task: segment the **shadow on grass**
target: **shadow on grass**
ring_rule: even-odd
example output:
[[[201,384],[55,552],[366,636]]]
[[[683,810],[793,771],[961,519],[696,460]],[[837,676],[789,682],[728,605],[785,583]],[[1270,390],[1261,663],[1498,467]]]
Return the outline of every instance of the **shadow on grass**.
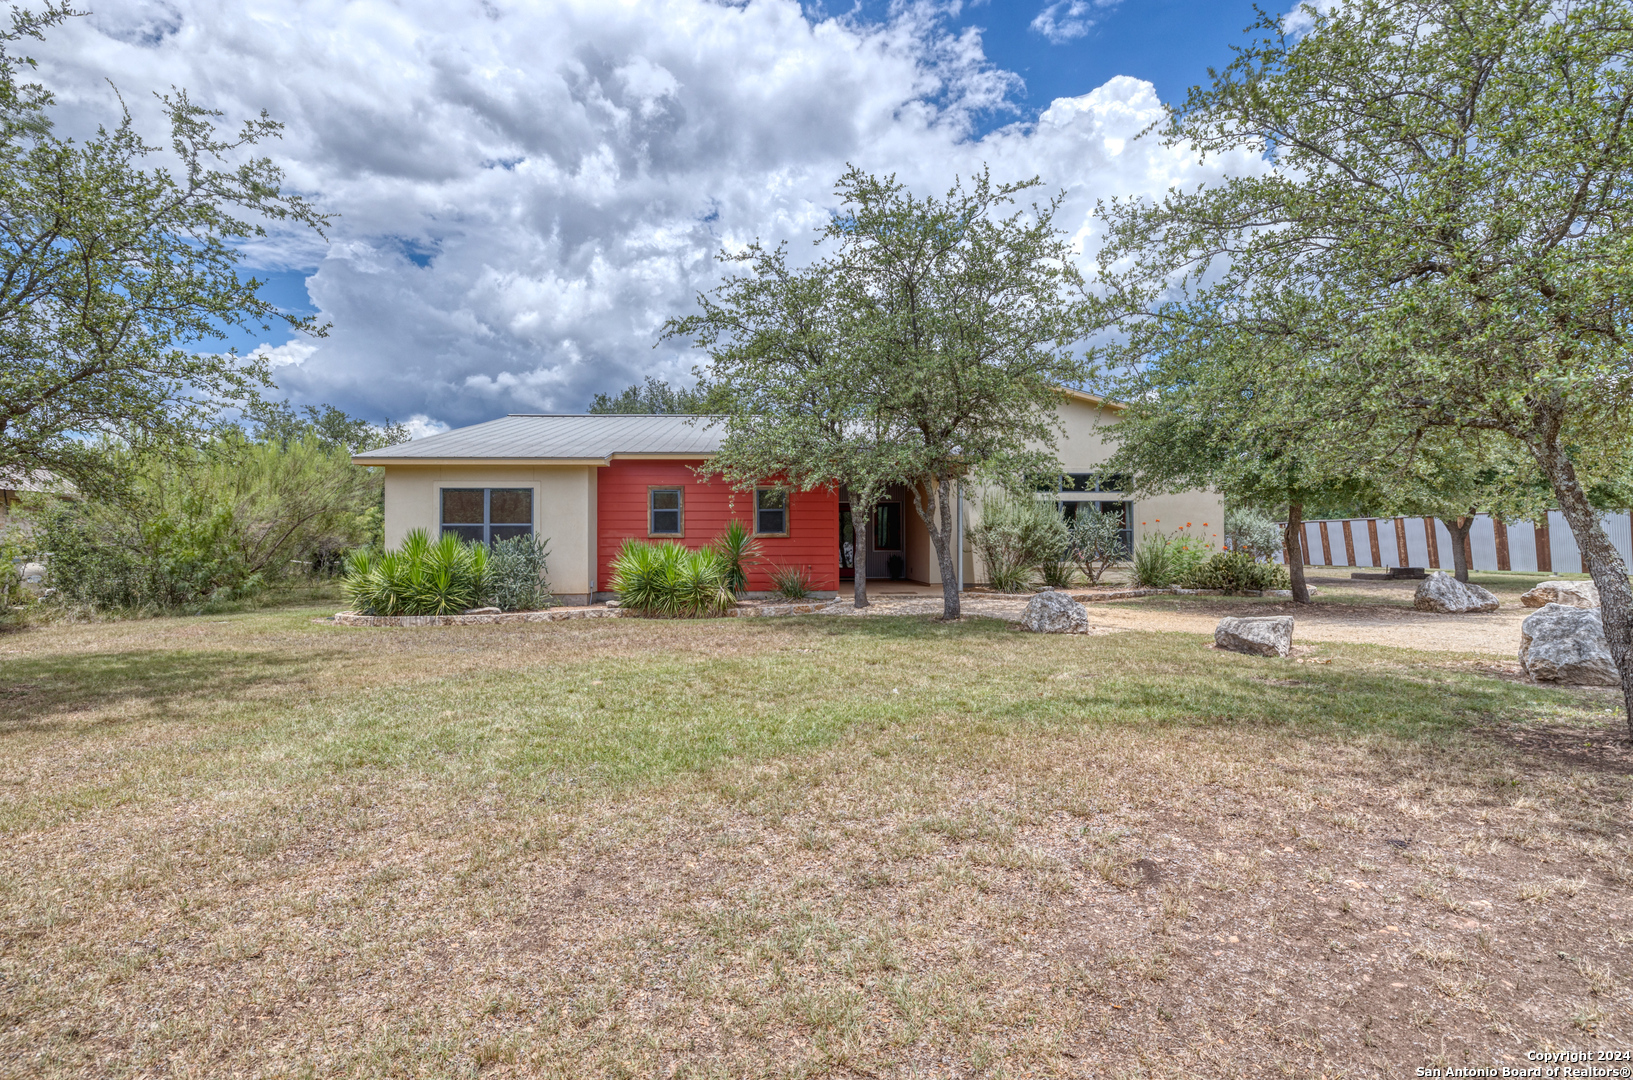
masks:
[[[227,650],[169,650],[78,654],[8,659],[0,671],[0,735],[29,731],[53,731],[72,723],[73,715],[125,705],[148,716],[174,714],[182,704],[194,705],[203,700],[230,702],[257,688],[299,679],[317,657],[302,659],[285,652],[250,652]]]

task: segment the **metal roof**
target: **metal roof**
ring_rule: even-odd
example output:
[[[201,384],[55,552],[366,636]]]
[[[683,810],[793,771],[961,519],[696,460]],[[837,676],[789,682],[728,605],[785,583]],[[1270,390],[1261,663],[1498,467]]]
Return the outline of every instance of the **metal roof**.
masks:
[[[565,415],[512,414],[503,418],[441,433],[402,444],[353,455],[358,464],[425,463],[466,460],[507,461],[605,462],[615,455],[702,456],[718,452],[722,436],[714,418],[705,416],[627,414]]]

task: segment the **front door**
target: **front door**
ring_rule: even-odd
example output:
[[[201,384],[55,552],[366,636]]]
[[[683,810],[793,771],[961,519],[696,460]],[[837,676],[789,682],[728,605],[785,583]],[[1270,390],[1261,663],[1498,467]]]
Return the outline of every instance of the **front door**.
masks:
[[[839,536],[840,576],[841,580],[854,580],[855,570],[854,531],[850,505],[842,502],[839,506]]]

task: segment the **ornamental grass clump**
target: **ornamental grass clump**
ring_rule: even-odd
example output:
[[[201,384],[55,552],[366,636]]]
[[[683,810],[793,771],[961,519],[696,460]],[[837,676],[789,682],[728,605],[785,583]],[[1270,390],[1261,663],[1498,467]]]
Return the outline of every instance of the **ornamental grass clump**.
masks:
[[[355,552],[348,558],[343,589],[354,610],[362,614],[379,616],[459,614],[481,603],[488,590],[488,551],[481,545],[468,543],[449,533],[432,542],[424,530],[416,529],[408,533],[400,550],[381,553]]]
[[[789,600],[801,600],[807,598],[813,590],[813,576],[809,566],[773,566],[769,572],[773,587],[781,598]]]
[[[697,617],[720,614],[735,604],[735,596],[729,585],[730,567],[718,552],[712,549],[689,549],[671,540],[655,544],[627,539],[612,563],[611,587],[619,594],[621,606],[649,615],[667,617]]]
[[[1137,584],[1143,587],[1164,588],[1187,581],[1213,554],[1212,547],[1201,539],[1182,532],[1171,534],[1156,532],[1146,537],[1135,550],[1133,560],[1134,577]]]

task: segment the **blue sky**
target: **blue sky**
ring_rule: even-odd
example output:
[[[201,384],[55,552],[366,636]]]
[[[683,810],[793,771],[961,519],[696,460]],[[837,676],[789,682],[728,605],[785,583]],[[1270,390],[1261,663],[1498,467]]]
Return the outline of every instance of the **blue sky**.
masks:
[[[1248,159],[1200,163],[1139,134],[1213,66],[1224,66],[1254,16],[1249,3],[1109,0],[966,4],[956,0],[864,0],[860,7],[781,0],[626,0],[395,0],[383,4],[339,0],[124,0],[71,23],[32,51],[64,109],[65,130],[90,130],[118,115],[109,80],[123,92],[145,133],[162,143],[146,92],[178,85],[236,120],[266,110],[286,124],[285,139],[268,148],[295,186],[337,217],[327,239],[277,228],[246,252],[245,266],[267,282],[265,295],[288,310],[334,324],[327,339],[291,339],[285,330],[232,335],[229,344],[268,355],[280,390],[298,404],[333,403],[360,417],[411,420],[418,431],[475,422],[513,411],[580,411],[596,392],[615,391],[649,374],[685,384],[705,356],[657,336],[664,319],[693,310],[696,295],[719,280],[715,252],[754,240],[789,241],[798,252],[833,208],[832,183],[850,162],[931,191],[987,165],[1000,180],[1037,176],[1068,195],[1056,220],[1092,260],[1097,198],[1150,197],[1256,165]]]

